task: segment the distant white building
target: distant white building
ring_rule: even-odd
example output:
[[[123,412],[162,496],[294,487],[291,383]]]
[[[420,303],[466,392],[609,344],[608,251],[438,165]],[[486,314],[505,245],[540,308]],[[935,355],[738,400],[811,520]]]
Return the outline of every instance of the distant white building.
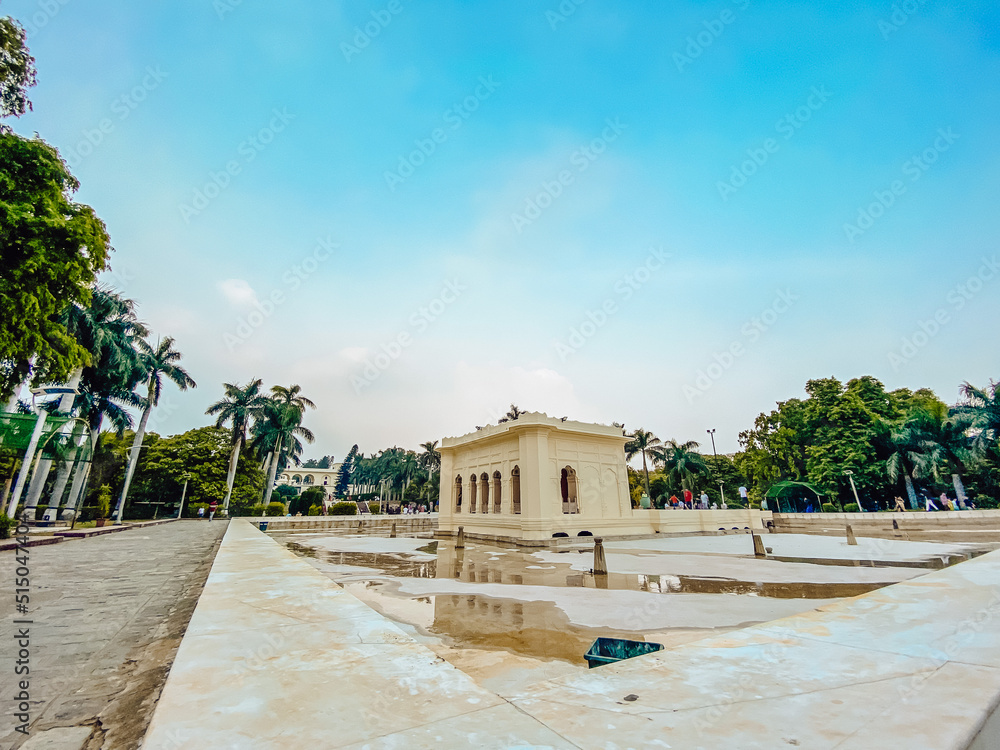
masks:
[[[439,533],[445,536],[455,535],[460,525],[468,536],[533,545],[549,544],[553,538],[571,536],[625,536],[754,528],[763,528],[762,513],[754,510],[666,510],[632,509],[624,447],[628,439],[619,427],[560,420],[541,413],[525,413],[516,420],[489,426],[459,437],[444,438],[440,445],[441,471]]]
[[[333,494],[341,464],[337,463],[327,469],[305,468],[298,467],[293,469],[287,469],[276,476],[276,485],[286,484],[297,488],[301,491],[310,487],[317,486],[324,487],[327,495]]]

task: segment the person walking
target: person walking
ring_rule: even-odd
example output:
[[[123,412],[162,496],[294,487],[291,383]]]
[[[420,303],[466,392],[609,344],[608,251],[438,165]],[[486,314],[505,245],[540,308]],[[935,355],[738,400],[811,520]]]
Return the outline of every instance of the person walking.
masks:
[[[204,506],[198,508],[198,512],[197,513],[199,520],[204,520],[205,510]]]
[[[218,505],[217,501],[213,499],[209,506],[209,521],[212,520],[216,512]]]
[[[693,509],[693,493],[688,489],[683,489],[683,497],[685,508],[689,509]]]
[[[925,509],[928,513],[933,510],[935,511],[939,510],[938,506],[935,504],[929,495],[925,495]]]
[[[741,502],[745,507],[749,507],[748,500],[748,491],[746,487],[741,485],[738,489],[739,495],[741,499]]]

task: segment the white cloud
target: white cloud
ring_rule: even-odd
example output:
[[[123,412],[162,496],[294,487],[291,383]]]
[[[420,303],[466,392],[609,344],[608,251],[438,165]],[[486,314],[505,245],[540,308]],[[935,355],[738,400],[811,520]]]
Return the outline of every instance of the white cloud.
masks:
[[[217,287],[229,303],[235,307],[243,309],[254,306],[258,301],[257,294],[248,282],[243,279],[227,279],[218,283]]]

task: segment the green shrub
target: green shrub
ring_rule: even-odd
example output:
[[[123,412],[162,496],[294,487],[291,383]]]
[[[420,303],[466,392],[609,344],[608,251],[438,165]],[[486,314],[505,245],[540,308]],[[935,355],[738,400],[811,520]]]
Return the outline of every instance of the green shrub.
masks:
[[[727,509],[744,509],[747,507],[738,501],[727,501]]]
[[[346,502],[339,502],[330,507],[329,514],[332,515],[356,515],[358,511],[356,503]]]
[[[280,502],[270,502],[265,511],[265,515],[270,516],[284,516],[286,513],[286,509],[284,504]]]
[[[840,512],[837,506],[831,503],[823,503],[822,508],[823,512],[832,513]]]
[[[859,512],[859,506],[855,503],[850,503],[844,506],[844,512],[849,513]]]
[[[309,508],[307,515],[310,516],[317,516],[322,515],[322,507],[318,505],[314,505]]]
[[[96,505],[98,514],[97,518],[107,518],[110,511],[110,507],[112,498],[111,487],[106,484],[101,486],[97,496]]]
[[[0,513],[0,539],[10,539],[10,529],[16,524],[15,520],[9,517],[4,513]]]
[[[368,501],[368,508],[371,513],[377,514],[380,510],[380,506],[379,502],[375,501]]]
[[[259,503],[253,505],[250,509],[250,516],[257,517],[264,516],[266,511],[267,506],[263,503]]]

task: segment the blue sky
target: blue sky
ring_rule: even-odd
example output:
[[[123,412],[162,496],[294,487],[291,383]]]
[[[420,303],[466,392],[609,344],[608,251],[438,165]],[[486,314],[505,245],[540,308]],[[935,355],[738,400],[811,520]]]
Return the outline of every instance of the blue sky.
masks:
[[[320,439],[306,454],[343,456],[355,441],[366,452],[463,433],[494,420],[510,402],[557,416],[646,427],[662,437],[702,440],[713,426],[720,451],[737,450],[737,434],[777,401],[799,395],[810,377],[875,375],[890,387],[931,387],[950,401],[964,379],[981,385],[1000,375],[991,329],[1000,309],[996,188],[1000,162],[1000,11],[991,3],[595,2],[506,3],[410,2],[339,3],[182,0],[168,4],[5,0],[0,9],[23,22],[40,71],[33,112],[12,124],[22,134],[36,132],[62,150],[82,184],[77,198],[94,206],[107,223],[116,249],[107,281],[138,302],[140,315],[156,333],[174,336],[199,389],[170,395],[157,428],[165,434],[204,424],[204,408],[221,395],[221,382],[299,383],[320,407],[306,419]]]

